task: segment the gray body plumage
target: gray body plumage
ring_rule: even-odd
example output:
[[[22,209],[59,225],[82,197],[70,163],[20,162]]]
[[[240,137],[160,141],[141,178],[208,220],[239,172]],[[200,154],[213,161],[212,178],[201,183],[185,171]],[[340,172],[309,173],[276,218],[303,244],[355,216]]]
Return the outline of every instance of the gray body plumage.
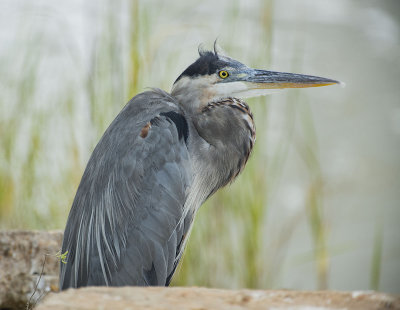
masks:
[[[96,147],[89,161],[73,203],[68,223],[80,223],[66,228],[62,252],[68,251],[67,264],[61,264],[60,288],[96,285],[167,285],[179,261],[195,212],[205,199],[236,176],[245,162],[241,158],[247,158],[252,145],[250,132],[244,132],[232,141],[238,160],[234,161],[222,150],[217,135],[227,138],[227,124],[208,124],[205,116],[194,123],[186,115],[177,102],[168,94],[160,90],[153,90],[138,95],[131,100],[112,123]],[[187,131],[180,134],[182,124],[175,124],[167,115],[172,112],[183,117],[187,124]],[[151,124],[146,137],[141,136],[142,129],[150,122]],[[221,105],[210,108],[214,110],[227,108]],[[201,138],[196,128],[204,128]],[[222,164],[225,169],[215,169]],[[231,113],[240,113],[233,109]]]
[[[246,103],[239,99],[227,95],[226,86],[218,76],[221,69],[229,70],[229,78],[223,77],[225,83],[230,77],[236,90],[248,93],[243,87],[252,76],[256,84],[264,83],[257,72],[232,59],[207,51],[177,79],[171,94],[155,89],[142,93],[132,98],[107,129],[90,158],[77,191],[70,213],[64,235],[62,253],[68,251],[65,264],[61,262],[60,289],[96,285],[120,286],[129,285],[168,285],[180,260],[191,229],[195,214],[202,203],[220,188],[233,180],[244,167],[254,144],[255,130],[252,115]],[[322,79],[324,83],[333,84],[332,80]],[[305,76],[308,84],[313,77]]]

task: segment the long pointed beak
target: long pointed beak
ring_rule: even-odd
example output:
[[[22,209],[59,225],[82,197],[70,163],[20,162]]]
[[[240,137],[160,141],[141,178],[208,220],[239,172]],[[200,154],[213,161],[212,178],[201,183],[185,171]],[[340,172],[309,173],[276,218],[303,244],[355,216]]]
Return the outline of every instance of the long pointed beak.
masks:
[[[317,87],[337,84],[341,84],[341,82],[334,80],[326,78],[315,76],[281,72],[269,71],[264,70],[252,69],[250,73],[246,77],[245,81],[253,84],[251,88],[256,89],[272,89],[295,88]]]

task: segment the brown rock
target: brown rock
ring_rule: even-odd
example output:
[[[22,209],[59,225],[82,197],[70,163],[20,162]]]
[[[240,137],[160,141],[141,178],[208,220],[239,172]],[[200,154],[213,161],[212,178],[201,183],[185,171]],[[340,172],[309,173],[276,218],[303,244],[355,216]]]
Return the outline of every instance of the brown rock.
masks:
[[[48,310],[52,309],[63,310],[71,309],[82,310],[102,309],[125,310],[133,309],[137,310],[144,309],[165,310],[169,309],[180,310],[207,310],[216,309],[220,310],[229,309],[240,310],[249,309],[282,309],[301,310],[312,309],[316,310],[343,309],[355,310],[382,309],[400,309],[400,300],[398,296],[372,292],[345,292],[323,291],[308,292],[279,290],[275,291],[249,290],[230,290],[199,288],[187,288],[173,287],[169,288],[159,287],[144,288],[140,287],[122,287],[118,288],[96,287],[86,287],[88,288],[72,289],[59,293],[50,293],[37,308],[37,310]]]
[[[159,310],[168,309],[196,310],[217,309],[282,309],[301,310],[312,309],[316,310],[343,309],[400,309],[400,300],[398,296],[372,292],[339,292],[325,291],[309,292],[293,291],[229,290],[200,288],[128,287],[115,288],[99,287],[90,287],[78,289],[72,289],[59,293],[51,293],[38,305],[37,310],[90,309],[155,309]],[[35,304],[36,300],[48,292],[56,292],[58,288],[59,259],[54,255],[61,249],[62,232],[58,231],[51,232],[29,231],[2,231],[0,235],[0,309],[25,309],[27,302],[32,295],[31,304]],[[46,255],[46,262],[41,279],[37,282],[42,271],[43,261]],[[35,292],[36,282],[38,286]]]
[[[25,309],[28,300],[32,296],[32,303],[45,293],[51,291],[58,291],[58,284],[59,262],[55,255],[61,248],[62,236],[62,231],[56,231],[47,232],[43,231],[0,231],[0,309],[4,308],[11,309]],[[43,262],[46,256],[46,261],[40,281],[38,282],[42,270]],[[37,282],[38,286],[34,295],[33,295],[35,288]]]

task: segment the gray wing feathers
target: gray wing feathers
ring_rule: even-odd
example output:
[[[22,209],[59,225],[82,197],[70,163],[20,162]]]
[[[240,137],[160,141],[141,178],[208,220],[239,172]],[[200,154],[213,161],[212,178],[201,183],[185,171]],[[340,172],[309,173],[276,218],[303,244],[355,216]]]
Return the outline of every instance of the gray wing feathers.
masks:
[[[84,173],[73,204],[65,232],[62,252],[68,251],[67,264],[61,264],[60,281],[60,289],[90,285],[165,285],[176,267],[178,248],[185,233],[189,228],[186,221],[182,217],[186,214],[184,206],[192,180],[192,170],[186,145],[179,133],[175,123],[161,114],[172,110],[181,113],[166,93],[152,91],[140,94],[130,101],[109,127],[95,149]],[[140,136],[141,129],[151,120],[152,126],[144,138]]]

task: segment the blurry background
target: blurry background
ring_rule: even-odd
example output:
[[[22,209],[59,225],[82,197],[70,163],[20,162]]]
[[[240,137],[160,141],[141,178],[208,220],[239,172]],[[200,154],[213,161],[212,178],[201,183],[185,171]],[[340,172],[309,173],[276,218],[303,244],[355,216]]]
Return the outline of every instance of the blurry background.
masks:
[[[63,229],[77,187],[89,156],[105,129],[130,98],[147,87],[159,87],[169,91],[174,80],[196,58],[199,42],[210,48],[216,38],[229,55],[253,67],[318,75],[345,81],[346,87],[335,86],[312,89],[291,90],[267,97],[248,100],[256,119],[257,139],[255,151],[244,172],[233,185],[219,192],[200,209],[188,247],[173,284],[233,288],[277,288],[359,290],[373,289],[400,294],[400,1],[303,0],[257,1],[164,1],[84,0],[58,1],[1,0],[0,5],[0,229]]]

